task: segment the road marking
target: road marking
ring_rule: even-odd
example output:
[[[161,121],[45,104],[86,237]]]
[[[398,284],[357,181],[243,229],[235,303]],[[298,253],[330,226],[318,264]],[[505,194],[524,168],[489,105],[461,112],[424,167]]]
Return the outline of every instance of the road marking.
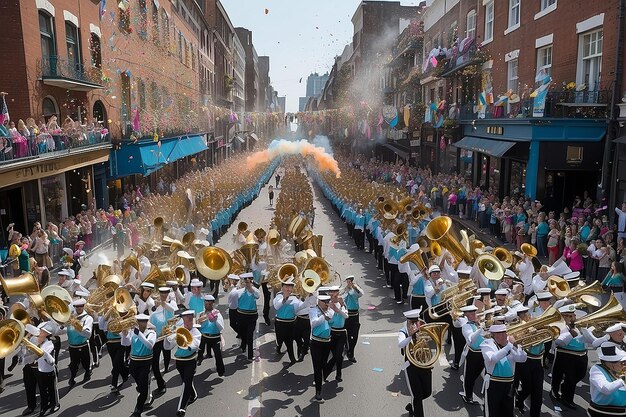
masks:
[[[392,332],[390,333],[377,333],[365,334],[358,336],[361,338],[391,338],[396,337],[398,336],[398,332]]]
[[[263,374],[263,362],[260,356],[258,356],[259,361],[252,361],[250,386],[249,387],[249,394],[252,394],[250,388],[256,385],[257,387],[256,397],[249,400],[248,403],[248,410],[247,417],[261,417],[263,387],[259,384],[264,377]],[[275,335],[272,331],[271,333],[267,333],[260,337],[257,337],[255,341],[255,354],[259,353],[259,349],[262,345],[276,341]]]

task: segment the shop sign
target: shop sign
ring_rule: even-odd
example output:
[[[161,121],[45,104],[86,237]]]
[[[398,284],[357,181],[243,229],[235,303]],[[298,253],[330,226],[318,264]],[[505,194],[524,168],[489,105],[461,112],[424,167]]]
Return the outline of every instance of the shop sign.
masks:
[[[109,150],[108,148],[72,156],[58,157],[52,160],[37,163],[35,159],[35,163],[2,172],[0,175],[0,188],[54,175],[74,169],[86,166],[108,161],[109,157]]]
[[[486,126],[486,131],[488,134],[497,135],[502,135],[504,134],[504,130],[502,126]]]

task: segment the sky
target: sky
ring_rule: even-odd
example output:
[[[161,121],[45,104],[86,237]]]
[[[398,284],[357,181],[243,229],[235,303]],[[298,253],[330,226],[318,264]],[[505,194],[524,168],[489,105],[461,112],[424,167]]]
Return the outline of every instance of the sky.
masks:
[[[351,19],[361,0],[221,0],[232,22],[234,27],[244,27],[252,31],[254,46],[259,56],[266,55],[270,57],[270,77],[272,85],[278,92],[279,96],[286,96],[287,112],[297,112],[299,97],[305,95],[308,74],[315,72],[322,74],[331,70],[336,55],[340,55],[345,45],[351,42],[353,31]],[[419,1],[402,0],[401,5],[418,5]]]

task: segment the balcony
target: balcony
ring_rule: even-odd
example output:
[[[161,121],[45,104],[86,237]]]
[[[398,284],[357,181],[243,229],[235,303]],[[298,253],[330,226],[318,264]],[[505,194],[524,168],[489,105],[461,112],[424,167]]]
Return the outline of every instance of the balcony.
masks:
[[[461,107],[460,120],[493,119],[503,119],[507,118],[528,119],[561,118],[592,119],[607,119],[609,111],[610,90],[598,90],[596,91],[551,91],[547,95],[543,112],[533,107],[535,100],[531,98],[523,99],[518,103],[501,106],[488,105],[485,112],[484,117],[480,116],[474,103],[466,103]]]
[[[40,78],[44,84],[73,91],[89,91],[104,88],[101,84],[102,72],[100,68],[94,67],[85,67],[82,63],[68,60],[55,55],[53,56],[43,57],[39,64],[39,68]]]

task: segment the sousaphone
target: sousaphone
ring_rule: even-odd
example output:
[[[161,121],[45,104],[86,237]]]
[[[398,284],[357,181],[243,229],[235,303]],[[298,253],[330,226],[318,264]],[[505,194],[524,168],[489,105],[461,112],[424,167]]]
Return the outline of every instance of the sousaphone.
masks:
[[[224,250],[215,246],[211,246],[199,249],[195,256],[196,269],[201,275],[210,280],[219,281],[221,280],[229,274],[233,263],[231,256]]]

